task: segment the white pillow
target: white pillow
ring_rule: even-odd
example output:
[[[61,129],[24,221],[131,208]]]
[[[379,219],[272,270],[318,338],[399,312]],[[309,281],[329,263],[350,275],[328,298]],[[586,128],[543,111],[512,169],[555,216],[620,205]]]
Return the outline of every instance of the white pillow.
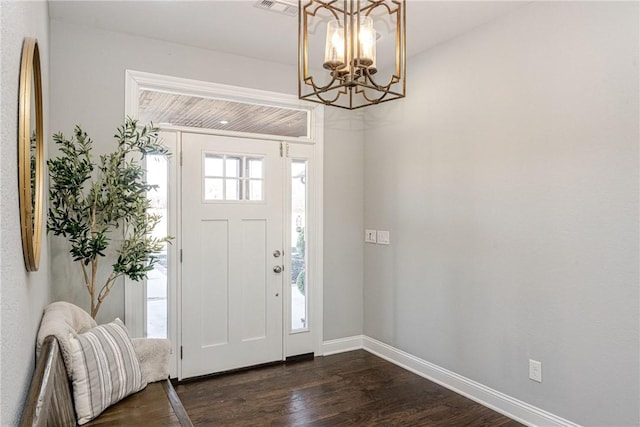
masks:
[[[147,385],[142,376],[138,360],[126,327],[118,318],[111,323],[98,326],[84,333],[70,336],[73,379],[73,390],[77,420],[79,425],[85,424],[96,417],[108,407],[129,395],[143,389]]]

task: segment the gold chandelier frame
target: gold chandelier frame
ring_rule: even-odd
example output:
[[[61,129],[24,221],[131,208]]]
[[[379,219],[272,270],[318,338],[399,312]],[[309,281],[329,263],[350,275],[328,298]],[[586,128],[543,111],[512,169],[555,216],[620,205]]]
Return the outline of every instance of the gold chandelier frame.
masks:
[[[406,89],[406,0],[299,0],[298,83],[299,98],[305,100],[352,110],[405,97]],[[319,78],[314,78],[309,68],[309,31],[310,21],[327,11],[329,15],[338,21],[343,29],[344,51],[346,52],[347,64],[336,65],[325,62],[323,71],[329,73],[330,79],[327,84],[318,84]],[[362,17],[372,17],[377,14],[376,19],[388,15],[389,22],[395,23],[395,68],[386,82],[378,82],[382,78],[372,62],[358,59],[359,46],[358,37]]]

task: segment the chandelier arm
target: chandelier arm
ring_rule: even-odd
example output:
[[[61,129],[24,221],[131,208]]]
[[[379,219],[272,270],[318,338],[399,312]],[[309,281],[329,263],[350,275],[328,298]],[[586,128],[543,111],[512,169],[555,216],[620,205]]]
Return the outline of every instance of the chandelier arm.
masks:
[[[370,103],[378,103],[382,101],[386,96],[393,93],[389,89],[391,85],[384,87],[379,88],[377,87],[373,87],[363,84],[362,84],[356,88],[356,93],[361,95]],[[366,89],[371,89],[381,93],[380,97],[372,97],[368,96]]]
[[[323,98],[320,94],[329,93],[332,88],[333,83],[337,80],[334,76],[331,81],[325,86],[319,86],[314,83],[313,76],[309,76],[305,79],[305,83],[313,88],[313,92],[309,93],[306,97],[313,95],[320,99],[322,103],[329,104],[327,103],[332,103],[338,100],[342,94],[347,94],[346,87],[343,86],[341,90],[337,90],[335,98],[331,99],[331,100]],[[336,86],[334,89],[340,88],[341,86]]]
[[[316,91],[308,95],[313,95],[317,97],[322,103],[327,104],[331,104],[337,101],[341,96],[341,95],[346,93],[347,92],[338,91],[336,92],[336,96],[332,99],[326,99],[321,95],[325,93],[329,93],[328,91],[324,92],[320,92]]]
[[[366,85],[368,84],[362,82],[356,90],[356,94],[361,94],[368,102],[373,103],[379,103],[383,101],[383,99],[389,95],[395,95],[395,98],[404,97],[404,94],[394,92],[390,90],[393,84],[399,83],[397,79],[395,82],[393,78],[398,76],[393,76],[389,83],[385,86],[380,86],[375,83],[371,78],[371,77],[367,72],[367,76],[371,82],[374,86]],[[369,97],[365,89],[367,88],[370,89],[375,90],[382,93],[379,97]]]
[[[378,98],[370,98],[367,94],[365,90],[362,90],[357,93],[359,93],[370,103],[375,104],[379,103],[391,92],[386,91],[381,93],[383,94]]]
[[[387,84],[383,85],[378,84],[370,73],[368,69],[365,69],[364,72],[365,82],[368,81],[374,86],[366,86],[372,89],[383,91],[388,91],[392,85],[397,83],[401,80],[400,77],[395,74],[392,74]]]
[[[337,79],[335,76],[332,76],[332,80],[326,85],[324,86],[320,86],[315,84],[313,76],[308,76],[304,78],[305,84],[306,84],[312,87],[315,93],[316,92],[321,92],[323,93],[328,91]]]

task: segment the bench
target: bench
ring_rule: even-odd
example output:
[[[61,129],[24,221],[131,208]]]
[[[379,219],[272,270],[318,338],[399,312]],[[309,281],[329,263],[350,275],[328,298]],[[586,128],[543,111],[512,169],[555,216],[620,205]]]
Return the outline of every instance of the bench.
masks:
[[[76,420],[70,384],[68,379],[58,341],[54,336],[48,336],[43,343],[40,354],[36,362],[36,366],[22,415],[21,426],[76,426]],[[99,417],[84,425],[95,426],[140,425],[194,427],[191,422],[169,379],[148,384],[146,388],[128,397],[108,408]]]

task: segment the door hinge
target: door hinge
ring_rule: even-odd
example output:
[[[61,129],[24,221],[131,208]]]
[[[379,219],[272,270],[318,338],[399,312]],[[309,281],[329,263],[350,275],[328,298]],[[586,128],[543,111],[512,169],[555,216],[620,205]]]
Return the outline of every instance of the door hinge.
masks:
[[[180,166],[184,165],[183,164],[183,154],[181,150],[180,155]]]
[[[280,146],[280,156],[283,157],[283,144],[281,141]]]
[[[183,346],[180,346],[180,358],[182,361],[183,357]]]
[[[183,251],[184,250],[180,249],[180,257],[179,255],[180,259],[180,263],[182,263],[183,259]]]
[[[285,157],[287,157],[288,159],[289,155],[289,143],[286,143],[286,153]]]

